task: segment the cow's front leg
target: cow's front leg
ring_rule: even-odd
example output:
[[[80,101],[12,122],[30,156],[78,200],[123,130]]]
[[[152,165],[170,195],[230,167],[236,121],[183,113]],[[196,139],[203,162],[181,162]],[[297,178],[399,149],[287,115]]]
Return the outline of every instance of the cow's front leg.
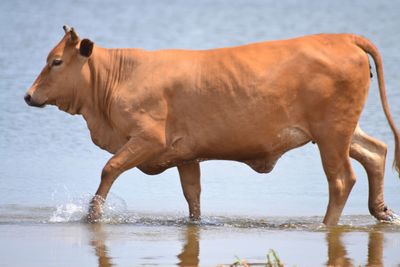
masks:
[[[179,173],[182,187],[185,198],[187,200],[189,207],[189,216],[191,219],[198,220],[200,217],[200,195],[201,191],[200,176],[200,167],[198,162],[192,162],[177,166]]]
[[[102,206],[112,185],[121,173],[138,165],[146,161],[147,160],[158,151],[155,146],[147,142],[135,140],[131,139],[109,160],[103,169],[101,175],[101,181],[97,191],[90,204],[89,211],[87,218],[87,222],[95,222],[100,219],[102,212]]]

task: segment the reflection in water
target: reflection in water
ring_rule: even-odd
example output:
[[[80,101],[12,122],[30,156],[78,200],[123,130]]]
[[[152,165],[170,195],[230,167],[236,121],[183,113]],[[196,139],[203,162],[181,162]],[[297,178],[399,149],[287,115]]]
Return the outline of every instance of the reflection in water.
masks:
[[[383,246],[384,236],[382,232],[376,231],[372,231],[369,233],[368,252],[368,261],[367,266],[383,266]]]
[[[328,257],[327,266],[354,266],[352,260],[347,255],[347,251],[345,245],[343,244],[342,237],[346,230],[341,228],[333,228],[327,233],[326,238],[328,249]],[[380,225],[378,225],[368,233],[369,237],[368,246],[368,253],[367,266],[383,266],[383,248],[384,234],[378,229]]]
[[[178,266],[198,266],[199,262],[199,235],[200,229],[198,225],[188,225],[183,227],[184,231],[185,237],[181,253],[176,256],[179,260]],[[115,265],[112,262],[112,257],[109,256],[109,250],[106,245],[107,235],[105,232],[101,223],[95,224],[89,224],[88,226],[92,236],[91,235],[90,245],[94,248],[95,254],[98,259],[98,267],[110,267]]]
[[[186,230],[185,236],[186,236],[184,245],[183,245],[181,253],[177,255],[177,256],[179,260],[178,266],[198,266],[199,262],[199,226],[197,225],[187,225]]]
[[[327,233],[326,237],[328,249],[328,259],[327,266],[353,266],[352,261],[351,259],[347,257],[347,252],[345,247],[342,241],[342,236],[344,232],[343,230],[338,228],[333,229]]]
[[[88,224],[90,231],[92,234],[90,245],[95,249],[95,253],[98,259],[98,266],[101,267],[109,267],[113,266],[112,262],[112,258],[108,255],[108,249],[106,245],[105,246],[105,242],[107,238],[106,234],[102,228],[102,224],[98,223],[96,224]]]
[[[343,241],[343,237],[346,233],[351,234],[351,230],[340,227],[336,227],[329,230],[326,234],[326,241],[328,253],[327,266],[354,266],[354,261],[348,255],[348,251]],[[199,244],[201,226],[189,224],[181,227],[184,237],[182,241],[182,251],[176,256],[179,261],[176,265],[180,266],[198,266],[200,249]],[[90,244],[94,249],[95,254],[98,259],[98,267],[107,267],[114,266],[112,257],[109,256],[109,250],[106,245],[107,235],[103,228],[102,224],[90,224],[88,227],[91,234]],[[384,234],[381,228],[382,226],[378,224],[368,232],[368,253],[366,266],[383,266],[383,250]],[[358,259],[356,264],[359,264]]]

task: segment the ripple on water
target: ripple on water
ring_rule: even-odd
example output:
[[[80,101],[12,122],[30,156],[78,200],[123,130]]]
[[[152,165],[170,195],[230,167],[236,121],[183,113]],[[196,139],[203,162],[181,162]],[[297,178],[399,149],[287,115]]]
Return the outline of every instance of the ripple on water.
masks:
[[[302,217],[276,217],[254,218],[231,216],[217,216],[205,215],[200,221],[194,222],[189,220],[185,215],[179,214],[162,214],[140,213],[128,210],[124,201],[116,196],[110,196],[104,206],[103,215],[101,222],[105,224],[127,224],[139,226],[180,226],[190,224],[194,224],[206,227],[216,227],[248,229],[291,230],[318,231],[324,231],[328,229],[321,223],[323,218],[318,216]],[[33,207],[13,205],[0,206],[0,224],[42,223],[54,224],[61,223],[83,223],[87,212],[90,195],[53,207]],[[344,231],[368,231],[372,229],[386,231],[400,231],[400,225],[380,223],[375,220],[369,215],[347,215],[342,217],[339,227]]]
[[[202,226],[233,228],[252,229],[291,230],[324,231],[327,229],[322,223],[323,218],[319,216],[297,217],[251,217],[231,215],[232,216],[215,216],[208,214],[204,215],[200,221],[194,222],[188,219],[186,214],[146,213],[128,210],[127,205],[123,199],[114,194],[110,194],[103,207],[103,214],[101,222],[107,224],[127,224],[141,226],[180,226],[190,224],[196,224]],[[4,205],[0,206],[0,224],[41,223],[55,224],[58,223],[84,223],[92,195],[88,194],[78,197],[71,197],[71,193],[67,188],[61,187],[53,192],[53,206],[38,207],[14,205]],[[386,231],[394,230],[399,231],[400,225],[378,223],[371,215],[348,215],[342,216],[339,227],[346,231],[367,231],[370,229],[378,227]]]

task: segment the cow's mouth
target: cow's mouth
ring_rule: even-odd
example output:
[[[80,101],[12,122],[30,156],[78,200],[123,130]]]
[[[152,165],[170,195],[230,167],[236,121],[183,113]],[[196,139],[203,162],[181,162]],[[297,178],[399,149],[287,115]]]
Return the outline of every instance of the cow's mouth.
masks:
[[[25,102],[30,106],[41,108],[45,107],[46,104],[44,103],[38,103],[32,100],[32,99],[31,95],[27,94],[24,97]]]

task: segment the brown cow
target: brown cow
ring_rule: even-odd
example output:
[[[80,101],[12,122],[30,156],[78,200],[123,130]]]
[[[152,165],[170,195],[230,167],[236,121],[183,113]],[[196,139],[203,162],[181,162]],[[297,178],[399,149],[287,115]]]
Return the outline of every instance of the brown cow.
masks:
[[[399,171],[400,163],[399,134],[390,114],[386,97],[381,57],[376,47],[367,39],[353,34],[321,34],[286,40],[258,43],[237,47],[199,51],[187,50],[171,50],[147,51],[140,49],[104,49],[87,39],[81,40],[72,28],[64,25],[65,35],[48,56],[46,65],[24,98],[29,105],[41,107],[47,104],[52,104],[71,114],[81,114],[87,122],[93,142],[100,147],[114,154],[102,171],[100,185],[92,201],[88,217],[89,221],[96,221],[101,215],[101,207],[113,183],[121,173],[136,166],[146,174],[157,174],[177,165],[184,194],[189,206],[190,217],[197,220],[200,216],[200,173],[199,162],[212,159],[241,161],[260,173],[269,173],[283,153],[312,141],[318,145],[329,186],[329,202],[324,220],[325,225],[337,224],[348,196],[356,180],[349,157],[359,161],[367,171],[369,182],[369,211],[379,220],[390,221],[397,217],[384,204],[383,187],[385,160],[387,148],[385,144],[365,134],[357,125],[366,99],[370,83],[370,68],[367,52],[374,59],[378,76],[379,88],[384,111],[395,138],[395,156],[394,165]]]

